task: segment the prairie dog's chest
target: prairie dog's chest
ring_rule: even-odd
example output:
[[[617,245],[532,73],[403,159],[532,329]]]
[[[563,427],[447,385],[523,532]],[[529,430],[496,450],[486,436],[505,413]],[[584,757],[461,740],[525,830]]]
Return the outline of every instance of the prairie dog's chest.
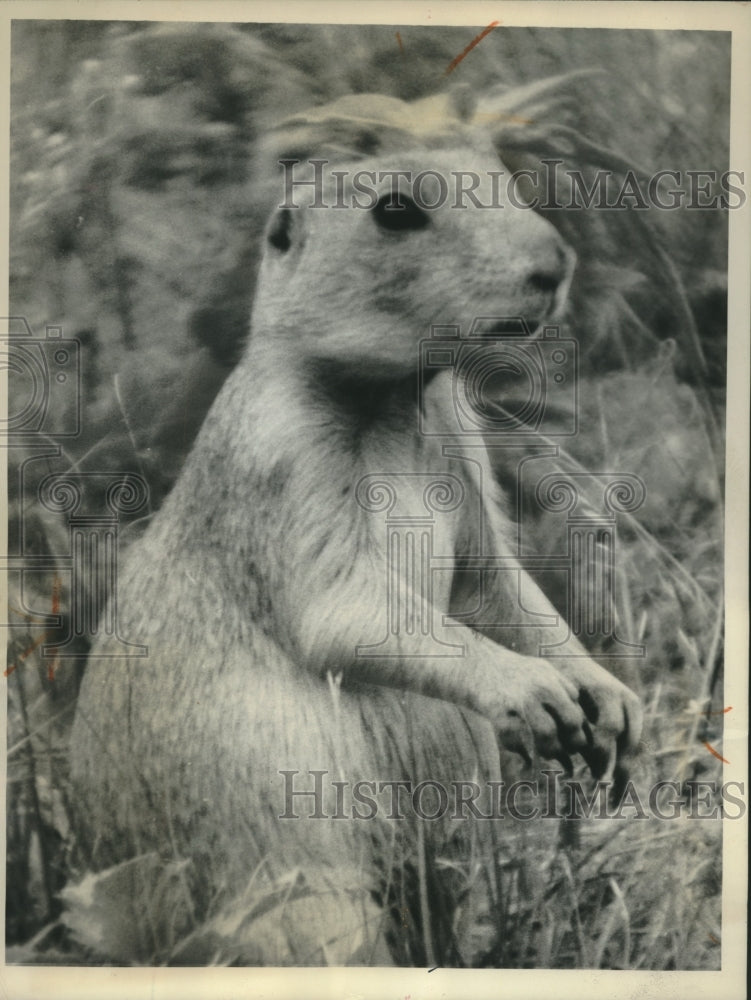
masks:
[[[410,446],[409,451],[397,449],[369,457],[368,469],[356,483],[355,498],[381,561],[385,566],[390,590],[396,584],[406,587],[438,609],[448,612],[457,552],[467,549],[467,540],[481,516],[474,479],[463,457],[444,445],[444,441],[420,438]]]

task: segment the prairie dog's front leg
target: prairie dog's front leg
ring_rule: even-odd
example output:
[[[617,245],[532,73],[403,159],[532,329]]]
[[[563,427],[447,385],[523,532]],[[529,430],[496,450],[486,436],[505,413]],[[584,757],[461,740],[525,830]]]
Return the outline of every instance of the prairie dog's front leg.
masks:
[[[392,647],[388,655],[362,655],[357,649],[378,636],[374,623],[374,602],[365,597],[335,601],[331,594],[309,604],[300,621],[301,659],[308,668],[318,673],[342,673],[345,686],[355,689],[364,684],[385,686],[441,699],[484,715],[492,724],[500,743],[530,760],[535,752],[544,758],[557,759],[567,765],[570,754],[590,754],[594,740],[577,685],[547,660],[518,653],[488,640],[478,642],[478,632],[457,623],[436,624],[432,636],[412,636],[403,645],[404,653]],[[435,639],[461,648],[454,654],[436,655]],[[620,733],[607,733],[610,744],[602,749],[609,754],[617,753]],[[440,623],[442,618],[436,613],[433,621]],[[604,731],[599,739],[605,743]]]
[[[511,643],[534,662],[543,662],[546,649],[565,639],[574,655],[549,659],[560,676],[576,689],[576,699],[587,719],[588,744],[581,752],[595,777],[605,780],[615,777],[619,783],[625,779],[628,758],[636,751],[642,728],[642,711],[639,698],[619,680],[594,661],[569,632],[569,627],[529,574],[518,566],[508,541],[510,530],[493,498],[493,480],[487,463],[477,475],[480,461],[467,465],[475,471],[474,484],[478,497],[477,506],[482,512],[481,518],[465,520],[458,559],[478,556],[503,557],[503,568],[469,572],[468,577],[476,583],[465,587],[465,606],[477,610],[461,615],[461,620],[498,644]],[[538,626],[535,621],[558,622],[556,626]],[[522,626],[514,627],[510,623],[524,621]]]
[[[503,571],[486,574],[483,596],[483,623],[475,628],[498,644],[511,633],[532,662],[550,662],[560,677],[576,689],[576,700],[583,710],[587,719],[588,745],[580,751],[595,777],[604,780],[616,779],[621,784],[627,773],[627,761],[636,751],[641,734],[643,717],[640,699],[628,687],[592,659],[581,644],[568,634],[568,627],[534,581],[527,574],[523,574],[523,610],[531,622],[537,614],[561,622],[556,630],[527,624],[515,630],[506,626],[520,605],[517,572]],[[573,655],[545,660],[539,655],[557,641],[559,634],[574,651]],[[489,625],[487,621],[496,621],[496,626]]]

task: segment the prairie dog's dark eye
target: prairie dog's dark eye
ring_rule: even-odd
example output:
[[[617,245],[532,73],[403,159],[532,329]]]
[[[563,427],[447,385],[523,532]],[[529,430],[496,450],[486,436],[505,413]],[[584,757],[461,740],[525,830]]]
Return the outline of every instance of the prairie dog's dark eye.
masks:
[[[425,228],[430,221],[427,213],[422,209],[409,197],[402,195],[396,196],[390,193],[381,197],[372,210],[375,221],[383,229],[396,232],[416,231]]]
[[[289,209],[282,209],[277,214],[267,233],[268,242],[280,252],[285,253],[290,249],[292,242],[291,234],[292,230],[292,217]]]

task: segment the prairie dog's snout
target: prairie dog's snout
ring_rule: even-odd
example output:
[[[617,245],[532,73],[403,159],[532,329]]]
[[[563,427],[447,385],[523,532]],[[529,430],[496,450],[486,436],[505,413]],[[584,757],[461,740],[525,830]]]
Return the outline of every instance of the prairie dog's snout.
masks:
[[[506,215],[493,218],[485,243],[479,240],[475,244],[478,256],[497,257],[515,277],[523,297],[524,318],[531,330],[546,321],[558,318],[566,301],[576,262],[576,254],[561,238],[550,223],[531,213],[531,209],[505,206]],[[432,229],[436,238],[451,238],[450,226],[441,232],[444,225],[413,199],[401,194],[398,207],[393,197],[387,194],[380,198],[371,210],[373,219],[377,227],[387,233],[402,234],[406,241],[409,235]],[[509,248],[509,240],[504,231],[505,224],[511,229],[511,238],[518,237],[517,259],[504,263],[504,256]],[[475,208],[474,215],[469,215],[469,224],[482,227],[485,221],[478,213],[482,211]],[[497,277],[498,284],[502,285],[504,276],[500,273]],[[442,249],[435,247],[433,256],[439,256]],[[522,214],[522,218],[512,216],[514,212]]]
[[[530,305],[526,319],[531,330],[543,322],[558,319],[566,303],[576,263],[576,254],[555,234],[550,234],[552,238],[550,244],[543,248],[531,266],[525,281],[525,289]]]

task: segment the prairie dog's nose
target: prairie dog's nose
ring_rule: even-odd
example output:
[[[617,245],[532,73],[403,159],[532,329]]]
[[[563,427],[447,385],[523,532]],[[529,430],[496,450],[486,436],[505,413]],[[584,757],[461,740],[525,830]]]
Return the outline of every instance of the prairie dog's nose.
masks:
[[[563,243],[556,241],[539,253],[534,261],[530,262],[529,269],[525,279],[525,292],[535,315],[540,320],[554,318],[561,310],[565,302],[573,274],[576,258],[574,252]]]
[[[526,280],[528,287],[535,292],[555,296],[562,285],[570,280],[575,261],[573,253],[558,242],[544,255],[546,259],[533,262]]]

